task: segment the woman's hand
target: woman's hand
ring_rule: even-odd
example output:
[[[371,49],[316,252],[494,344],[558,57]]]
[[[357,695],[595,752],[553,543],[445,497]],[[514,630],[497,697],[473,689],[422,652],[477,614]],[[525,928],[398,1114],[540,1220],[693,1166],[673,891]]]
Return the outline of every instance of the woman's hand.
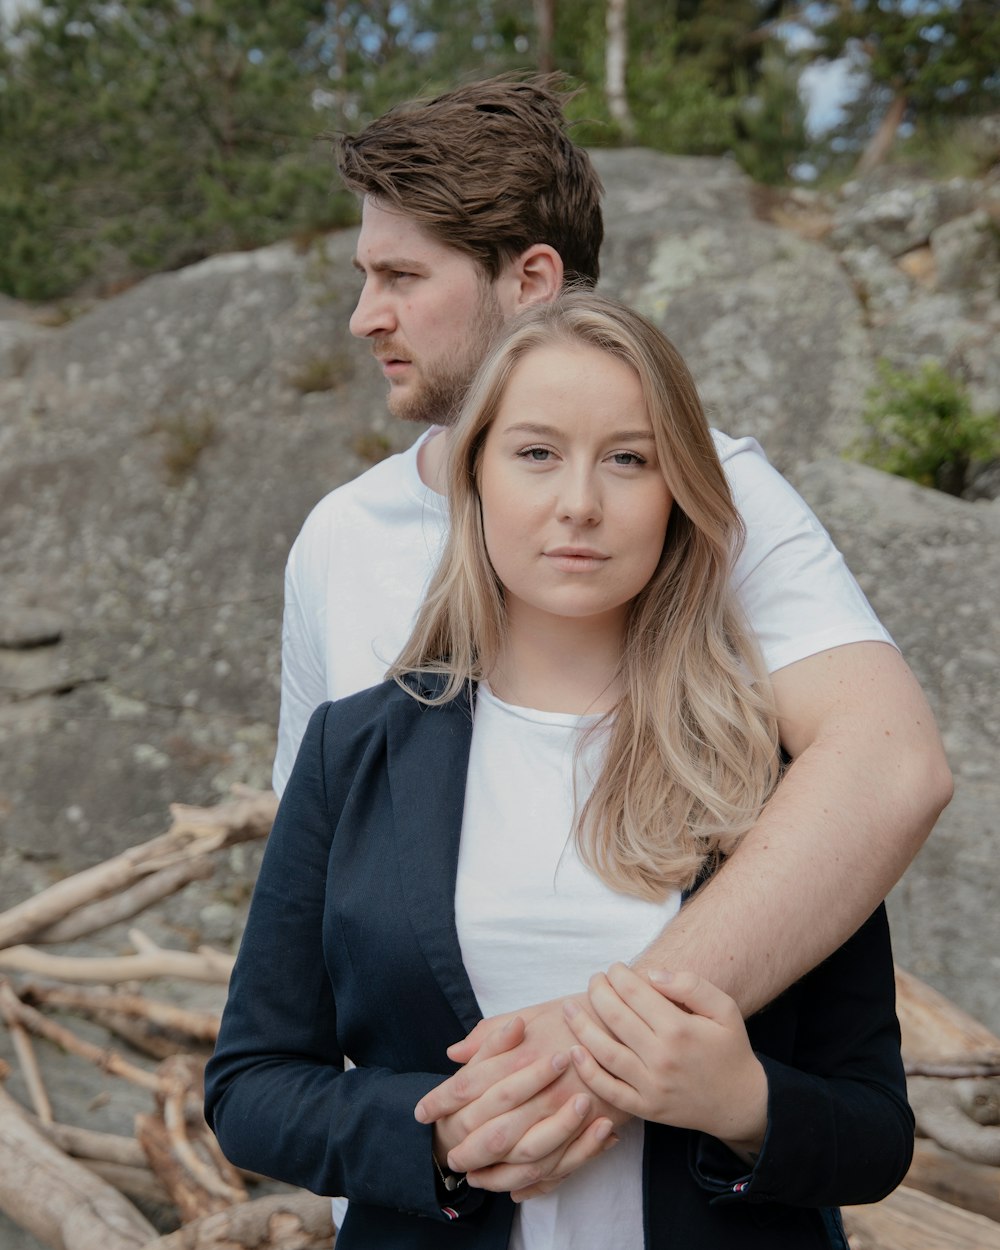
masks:
[[[572,1001],[565,1005],[566,1020],[580,1043],[570,1051],[578,1074],[595,1095],[614,1106],[642,1118],[709,1133],[745,1159],[760,1151],[767,1122],[767,1081],[764,1069],[753,1053],[739,1009],[733,999],[697,974],[652,971],[642,976],[620,963],[590,979],[589,1004],[599,1023]]]
[[[449,1103],[458,1108],[434,1119],[433,1147],[436,1158],[455,1172],[466,1172],[470,1185],[499,1192],[512,1192],[515,1200],[549,1191],[579,1166],[617,1143],[612,1120],[600,1114],[597,1101],[576,1083],[576,1093],[560,1092],[556,1085],[564,1075],[572,1075],[567,1051],[535,1058],[523,1047],[513,1065],[511,1057],[524,1040],[525,1022],[517,1015],[487,1035],[479,1049],[475,1068],[458,1073],[447,1082]],[[435,1109],[432,1091],[415,1109],[416,1119],[426,1123]],[[615,1111],[617,1121],[626,1118]]]

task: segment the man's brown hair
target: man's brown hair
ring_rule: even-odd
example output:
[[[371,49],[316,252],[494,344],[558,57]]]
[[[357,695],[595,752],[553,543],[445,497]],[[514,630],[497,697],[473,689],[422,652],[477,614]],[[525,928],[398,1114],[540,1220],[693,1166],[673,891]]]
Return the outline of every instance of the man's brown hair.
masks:
[[[492,280],[499,276],[504,264],[539,242],[555,248],[563,262],[566,281],[590,285],[597,282],[603,229],[600,201],[603,187],[585,151],[571,142],[563,112],[565,98],[556,75],[521,79],[505,76],[463,85],[432,100],[420,100],[396,106],[355,135],[339,139],[338,166],[347,188],[412,218],[442,242],[472,256]]]

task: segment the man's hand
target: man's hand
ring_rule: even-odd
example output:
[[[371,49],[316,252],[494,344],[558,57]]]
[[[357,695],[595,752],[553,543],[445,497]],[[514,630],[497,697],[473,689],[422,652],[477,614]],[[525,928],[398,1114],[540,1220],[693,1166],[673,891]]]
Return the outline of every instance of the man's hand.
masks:
[[[569,1062],[569,1048],[577,1042],[564,1017],[562,998],[479,1024],[470,1036],[449,1049],[450,1057],[470,1056],[462,1070],[428,1093],[414,1110],[418,1121],[435,1124],[435,1150],[445,1152],[449,1168],[469,1173],[469,1184],[498,1191],[512,1191],[518,1199],[544,1192],[617,1141],[612,1128],[629,1118],[622,1111],[604,1105],[590,1093]],[[576,998],[585,1010],[586,995]]]

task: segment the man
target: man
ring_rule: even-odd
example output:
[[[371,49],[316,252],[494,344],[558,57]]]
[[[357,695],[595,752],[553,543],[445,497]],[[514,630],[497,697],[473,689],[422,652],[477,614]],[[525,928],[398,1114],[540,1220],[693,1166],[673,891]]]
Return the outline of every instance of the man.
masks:
[[[392,413],[433,427],[410,451],[385,462],[323,499],[307,521],[289,557],[286,579],[281,718],[274,782],[280,794],[312,708],[377,682],[405,639],[448,521],[441,479],[449,424],[499,325],[533,303],[554,299],[566,281],[595,284],[601,240],[600,183],[586,155],[568,139],[559,98],[545,80],[471,83],[432,102],[392,111],[340,146],[344,181],[364,199],[356,262],[364,281],[350,330],[369,342],[387,380]],[[761,1007],[837,947],[864,921],[909,863],[951,795],[951,781],[930,708],[827,537],[794,491],[770,468],[754,442],[717,436],[717,445],[748,533],[733,578],[772,675],[783,744],[796,762],[739,850],[646,952],[622,951],[639,968],[690,969],[734,996],[746,1016]],[[466,1067],[421,1102],[418,1119],[458,1116],[467,1140],[449,1155],[449,1166],[487,1188],[531,1193],[552,1185],[607,1144],[608,1122],[596,1115],[574,1143],[551,1146],[539,1159],[518,1142],[583,1088],[568,1070],[543,1093],[498,1114],[499,1085],[543,1055],[563,1055],[574,1042],[559,1002],[529,1006],[512,1020],[486,1021],[450,1054]]]

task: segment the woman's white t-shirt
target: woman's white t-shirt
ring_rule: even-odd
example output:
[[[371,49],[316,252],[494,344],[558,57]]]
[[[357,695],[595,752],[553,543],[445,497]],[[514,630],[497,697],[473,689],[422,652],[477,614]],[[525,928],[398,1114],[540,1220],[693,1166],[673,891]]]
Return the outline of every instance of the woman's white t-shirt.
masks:
[[[679,911],[680,895],[674,891],[660,904],[613,892],[579,857],[572,829],[576,807],[586,800],[600,764],[605,728],[584,732],[600,718],[538,711],[507,705],[481,684],[476,702],[456,885],[456,922],[464,962],[484,1017],[585,990],[590,975],[626,953],[638,954]],[[642,1250],[642,1122],[632,1119],[619,1132],[621,1143],[582,1168],[551,1193],[519,1204],[509,1247],[516,1250]]]

